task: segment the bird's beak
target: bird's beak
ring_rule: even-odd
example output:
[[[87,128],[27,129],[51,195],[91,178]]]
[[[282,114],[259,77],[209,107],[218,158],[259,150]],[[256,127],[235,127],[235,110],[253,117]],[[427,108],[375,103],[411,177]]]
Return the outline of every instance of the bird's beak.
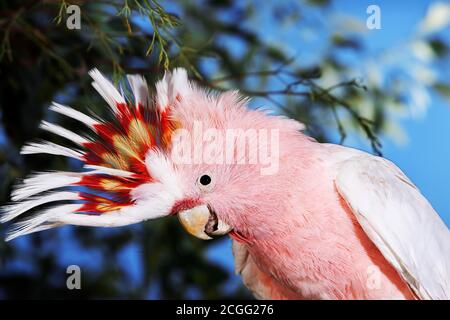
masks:
[[[209,240],[215,237],[220,236],[226,234],[232,230],[232,228],[224,222],[218,218],[216,214],[209,206],[205,205],[201,205],[195,207],[191,209],[181,211],[178,213],[178,217],[182,225],[188,233],[198,238],[205,240]]]

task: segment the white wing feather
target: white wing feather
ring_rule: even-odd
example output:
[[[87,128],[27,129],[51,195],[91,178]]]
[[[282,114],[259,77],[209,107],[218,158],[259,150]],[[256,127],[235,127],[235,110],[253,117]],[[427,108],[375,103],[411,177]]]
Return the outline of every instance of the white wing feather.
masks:
[[[339,165],[338,172],[335,183],[339,193],[346,201],[364,230],[385,257],[421,299],[450,299],[450,232],[442,220],[422,194],[402,172],[393,164],[387,160],[366,154],[358,153],[359,155],[344,161]]]

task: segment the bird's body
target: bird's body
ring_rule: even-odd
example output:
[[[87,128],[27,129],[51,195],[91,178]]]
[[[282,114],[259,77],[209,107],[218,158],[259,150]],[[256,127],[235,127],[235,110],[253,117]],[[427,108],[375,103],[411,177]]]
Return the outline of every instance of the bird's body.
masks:
[[[361,152],[348,148],[306,140],[298,140],[299,151],[291,153],[284,164],[280,162],[280,169],[285,174],[283,191],[289,200],[271,209],[267,216],[287,222],[282,228],[285,232],[275,233],[266,238],[265,232],[254,240],[255,245],[242,243],[235,240],[234,249],[235,254],[246,258],[236,267],[251,288],[255,271],[246,274],[245,268],[257,268],[269,286],[256,289],[256,295],[265,298],[327,299],[411,299],[415,297],[410,289],[365,233],[335,186],[338,164],[355,156],[361,156]],[[310,151],[306,154],[302,152],[304,148]],[[295,140],[288,145],[295,146]],[[275,289],[282,287],[282,291]]]
[[[21,152],[28,154],[43,153],[72,157],[84,163],[83,172],[44,172],[27,179],[12,192],[13,203],[3,208],[2,222],[8,221],[33,208],[50,203],[59,203],[18,224],[9,235],[9,239],[66,224],[109,227],[126,225],[169,215],[178,215],[180,221],[188,232],[204,240],[228,233],[233,239],[236,270],[256,297],[280,299],[450,299],[450,232],[428,202],[402,172],[387,160],[356,150],[335,145],[319,143],[302,133],[303,125],[293,120],[248,108],[245,102],[235,91],[212,95],[190,83],[184,70],[177,69],[157,83],[155,97],[151,100],[145,79],[137,75],[128,78],[135,99],[129,100],[96,70],[91,71],[94,86],[109,104],[114,119],[110,121],[88,116],[69,107],[53,104],[52,110],[83,123],[94,133],[77,134],[44,121],[42,128],[78,144],[76,150],[47,142],[27,144]],[[83,187],[83,192],[77,191],[73,187]]]

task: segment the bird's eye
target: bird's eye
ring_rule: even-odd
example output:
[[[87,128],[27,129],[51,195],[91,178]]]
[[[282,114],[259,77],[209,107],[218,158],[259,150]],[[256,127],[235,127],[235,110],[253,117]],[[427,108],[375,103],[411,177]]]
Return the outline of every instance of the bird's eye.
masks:
[[[199,180],[199,183],[204,186],[206,186],[210,184],[211,182],[211,177],[208,175],[202,175]]]

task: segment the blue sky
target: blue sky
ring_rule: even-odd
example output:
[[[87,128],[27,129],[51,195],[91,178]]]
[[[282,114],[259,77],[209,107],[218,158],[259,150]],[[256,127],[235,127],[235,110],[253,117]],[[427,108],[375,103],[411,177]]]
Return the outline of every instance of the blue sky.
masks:
[[[450,103],[433,92],[430,106],[423,116],[416,118],[407,118],[400,120],[409,140],[403,144],[395,143],[392,139],[385,137],[383,141],[383,155],[398,165],[419,188],[448,225],[450,225],[450,199],[449,195],[450,187],[450,143],[446,140],[450,135]],[[367,40],[370,50],[375,53],[387,47],[393,46],[407,38],[411,37],[412,32],[424,15],[430,1],[350,1],[337,1],[335,6],[337,10],[350,14],[361,19],[365,19],[365,9],[370,4],[377,4],[381,7],[382,29],[370,31]],[[443,79],[450,80],[449,75],[442,75]],[[361,147],[357,143],[355,147]]]

